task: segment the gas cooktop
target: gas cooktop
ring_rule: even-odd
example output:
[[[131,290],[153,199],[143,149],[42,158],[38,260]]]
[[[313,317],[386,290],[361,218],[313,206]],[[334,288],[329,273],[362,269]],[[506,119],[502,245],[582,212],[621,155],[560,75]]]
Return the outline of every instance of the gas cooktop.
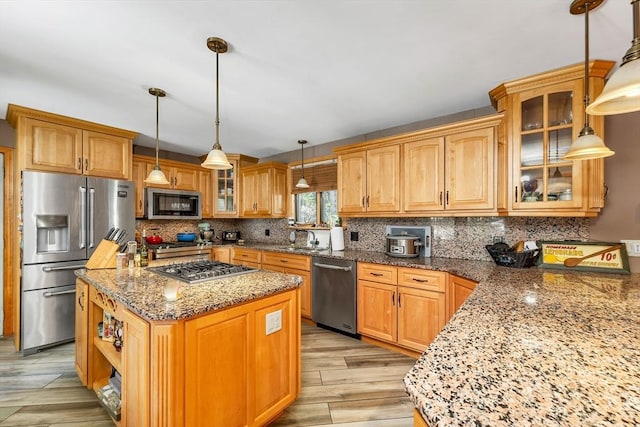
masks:
[[[147,268],[152,272],[185,282],[190,284],[202,282],[220,278],[244,274],[256,271],[256,269],[239,265],[234,265],[216,261],[203,260],[181,263],[174,263],[162,266],[152,267]]]

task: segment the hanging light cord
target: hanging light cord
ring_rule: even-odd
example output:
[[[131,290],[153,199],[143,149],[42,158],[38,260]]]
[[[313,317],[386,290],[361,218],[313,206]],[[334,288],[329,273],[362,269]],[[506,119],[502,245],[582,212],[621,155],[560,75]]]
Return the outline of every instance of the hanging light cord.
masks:
[[[216,51],[216,108],[216,117],[215,122],[216,134],[216,138],[215,143],[213,149],[221,150],[221,146],[219,140],[219,122],[220,124],[219,115],[219,63],[218,58],[219,54],[217,50]]]
[[[584,113],[584,126],[583,131],[590,129],[589,122],[588,113],[586,112],[586,108],[589,104],[589,38],[589,20],[588,16],[589,12],[589,7],[590,3],[586,2],[584,5],[585,9],[585,69],[584,92],[584,104],[585,108]]]
[[[301,177],[304,178],[304,143],[301,143]]]
[[[159,163],[159,94],[156,92],[155,96],[156,100],[156,153],[156,165],[160,164]]]

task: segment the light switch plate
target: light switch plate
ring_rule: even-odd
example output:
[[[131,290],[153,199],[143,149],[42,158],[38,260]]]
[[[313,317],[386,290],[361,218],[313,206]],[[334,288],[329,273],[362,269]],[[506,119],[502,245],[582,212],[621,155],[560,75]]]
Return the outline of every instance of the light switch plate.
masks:
[[[266,315],[266,335],[269,335],[278,331],[282,329],[282,310],[277,310]]]
[[[620,242],[625,244],[626,246],[627,255],[630,257],[640,257],[640,240],[620,240]]]

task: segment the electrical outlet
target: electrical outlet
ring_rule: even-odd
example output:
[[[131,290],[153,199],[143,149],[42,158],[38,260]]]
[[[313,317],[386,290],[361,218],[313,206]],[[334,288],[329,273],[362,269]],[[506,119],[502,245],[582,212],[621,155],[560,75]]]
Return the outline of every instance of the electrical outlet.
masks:
[[[640,257],[640,240],[621,240],[620,242],[625,244],[626,246],[627,255],[631,257]]]
[[[269,229],[265,229],[264,234],[265,232],[265,236],[270,236],[270,231]]]
[[[359,239],[359,232],[355,231],[351,231],[353,232],[350,232],[350,240],[353,241],[358,241]]]
[[[500,243],[504,242],[504,236],[493,236],[493,243]]]
[[[265,332],[267,336],[278,331],[282,329],[282,310],[277,310],[266,315],[266,330]]]

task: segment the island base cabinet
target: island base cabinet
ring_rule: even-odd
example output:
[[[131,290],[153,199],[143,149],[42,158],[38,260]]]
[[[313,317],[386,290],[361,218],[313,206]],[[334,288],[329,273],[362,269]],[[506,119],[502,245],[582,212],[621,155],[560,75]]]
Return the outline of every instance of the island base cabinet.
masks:
[[[299,391],[299,368],[300,329],[298,315],[298,289],[185,322],[185,370],[185,426],[264,426],[295,400]]]
[[[125,309],[122,314],[123,326],[123,336],[126,337],[124,344],[125,350],[122,354],[123,370],[124,371],[122,388],[122,426],[146,426],[150,425],[149,399],[150,395],[149,370],[149,324]]]
[[[87,386],[88,382],[88,347],[89,309],[88,305],[89,301],[89,295],[88,286],[85,282],[78,280],[76,283],[76,297],[75,320],[75,368],[82,385]]]

